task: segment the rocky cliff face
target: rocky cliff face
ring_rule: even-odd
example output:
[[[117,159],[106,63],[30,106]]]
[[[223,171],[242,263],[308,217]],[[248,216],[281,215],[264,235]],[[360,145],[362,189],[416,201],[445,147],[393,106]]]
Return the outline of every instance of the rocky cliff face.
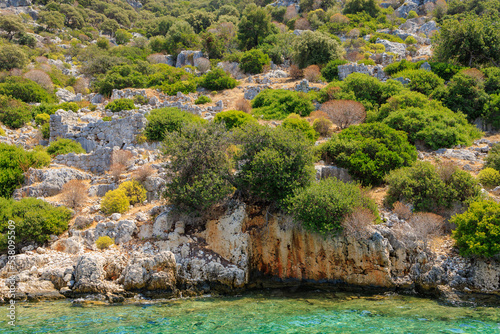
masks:
[[[8,266],[6,256],[0,257],[0,297],[9,295],[7,278],[15,277],[18,299],[35,300],[49,298],[77,297],[91,293],[111,302],[120,301],[137,293],[152,297],[165,297],[206,293],[240,291],[246,288],[276,287],[309,285],[326,288],[340,288],[353,287],[365,289],[403,290],[430,293],[448,298],[477,299],[476,292],[496,299],[500,288],[500,263],[494,260],[464,259],[453,252],[451,240],[435,253],[421,251],[420,246],[397,238],[392,223],[375,226],[367,238],[359,239],[349,236],[327,237],[305,231],[285,215],[267,212],[265,208],[235,205],[219,218],[207,221],[203,231],[192,230],[182,221],[175,217],[169,208],[163,208],[163,213],[152,219],[140,224],[147,215],[142,214],[137,228],[134,221],[129,221],[135,228],[119,229],[120,223],[105,222],[82,232],[70,230],[70,238],[63,238],[53,243],[51,250],[41,248],[18,255]],[[119,246],[105,251],[97,251],[93,245],[96,235],[104,234],[120,238]]]

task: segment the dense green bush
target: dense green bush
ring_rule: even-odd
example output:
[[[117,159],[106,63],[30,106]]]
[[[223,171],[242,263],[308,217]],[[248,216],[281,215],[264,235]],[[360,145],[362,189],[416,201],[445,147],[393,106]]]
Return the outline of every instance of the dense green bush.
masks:
[[[456,168],[451,172],[441,172],[435,166],[428,162],[423,162],[419,161],[413,167],[406,167],[392,171],[386,178],[388,186],[387,196],[385,202],[390,206],[397,201],[412,203],[416,211],[438,211],[441,209],[450,207],[455,202],[465,202],[476,197],[480,196],[481,189],[474,178],[468,173]]]
[[[165,197],[178,208],[193,211],[204,211],[216,204],[232,193],[234,189],[230,183],[231,167],[229,156],[230,141],[224,125],[212,122],[207,124],[194,123],[185,125],[181,131],[166,133],[164,154],[170,157],[171,163],[167,165],[167,172],[171,178],[171,182],[166,185]]]
[[[127,196],[123,190],[116,189],[107,192],[103,197],[101,203],[101,211],[107,214],[118,213],[122,213],[126,212],[129,208],[130,204],[129,200]]]
[[[71,218],[71,211],[64,206],[54,207],[49,203],[43,200],[32,198],[24,198],[19,201],[15,201],[11,199],[0,198],[0,248],[6,248],[7,245],[8,221],[13,220],[16,224],[15,235],[16,243],[18,247],[30,242],[34,242],[41,244],[49,240],[50,235],[58,235],[64,232],[68,227],[68,223]]]
[[[135,180],[130,180],[132,181],[127,181],[121,184],[118,188],[118,189],[123,191],[127,197],[131,205],[133,205],[137,203],[141,203],[145,201],[147,192],[143,185],[139,183],[139,182]]]
[[[270,60],[268,55],[263,53],[260,49],[254,49],[247,51],[243,54],[241,58],[239,67],[243,72],[253,74],[257,74],[262,72],[263,66],[269,64]]]
[[[0,94],[9,96],[27,103],[55,102],[57,100],[53,94],[50,94],[38,84],[33,81],[20,77],[7,77],[4,82],[0,83]]]
[[[204,75],[201,80],[200,85],[201,86],[209,90],[218,90],[231,89],[235,87],[239,83],[221,68],[215,68]]]
[[[481,69],[485,76],[484,80],[484,84],[485,90],[487,94],[500,94],[500,68],[496,67],[489,67],[487,68]]]
[[[382,104],[377,112],[372,113],[368,120],[369,121],[382,121],[386,118],[392,113],[398,110],[412,107],[423,108],[431,107],[434,108],[443,108],[442,105],[434,101],[430,102],[428,97],[420,93],[411,91],[404,91],[401,93],[390,97],[385,104]]]
[[[452,77],[446,88],[441,91],[436,93],[436,98],[440,99],[447,107],[454,111],[459,111],[465,114],[469,121],[473,122],[477,118],[482,116],[485,103],[487,102],[489,98],[484,89],[484,84],[482,79],[467,74],[467,72],[461,71]]]
[[[312,102],[304,96],[299,93],[281,89],[266,89],[268,90],[261,91],[252,101],[253,114],[267,120],[273,119],[280,120],[285,118],[290,114],[294,113],[304,117],[309,115],[314,109]]]
[[[291,195],[295,189],[308,185],[312,179],[314,172],[312,160],[312,143],[303,136],[300,132],[287,129],[283,127],[271,128],[266,126],[248,125],[236,134],[238,142],[241,146],[241,152],[238,157],[238,161],[244,161],[235,177],[235,182],[244,195],[250,198],[267,202],[279,202]]]
[[[30,151],[26,151],[22,148],[17,146],[0,143],[0,197],[10,197],[15,189],[24,182],[24,174],[30,167],[39,168],[46,166],[50,163],[50,157],[41,147]]]
[[[318,153],[327,161],[332,162],[339,167],[347,168],[350,175],[361,181],[364,185],[375,185],[380,184],[387,173],[394,169],[410,165],[417,160],[417,152],[415,147],[408,143],[406,134],[401,131],[397,131],[384,124],[378,123],[369,123],[355,126],[351,126],[318,147]]]
[[[212,102],[211,98],[205,95],[203,95],[199,96],[195,101],[195,104],[203,104],[210,103]]]
[[[351,183],[345,183],[334,178],[327,178],[315,183],[308,187],[298,189],[294,192],[294,196],[289,199],[288,204],[288,210],[296,221],[301,223],[306,229],[324,234],[335,233],[341,229],[341,224],[344,219],[355,211],[364,208],[369,209],[377,218],[378,214],[377,206],[374,201],[367,196],[358,185]]]
[[[42,114],[38,114],[35,116],[35,120],[36,124],[41,125],[45,125],[43,124],[49,123],[50,119],[50,115],[45,113],[40,113]]]
[[[120,98],[112,101],[106,105],[106,109],[108,109],[113,112],[119,112],[125,110],[130,110],[135,109],[134,101],[130,99],[122,98]]]
[[[405,70],[394,74],[393,77],[401,77],[411,79],[407,86],[410,90],[419,92],[426,95],[430,95],[435,89],[444,85],[444,80],[432,72],[421,69],[417,69],[413,70]]]
[[[0,48],[0,70],[10,70],[16,68],[22,69],[29,63],[29,59],[24,51],[19,47],[15,45],[4,44]]]
[[[490,167],[487,167],[479,172],[478,177],[479,182],[485,187],[489,187],[491,188],[500,185],[500,172]]]
[[[352,94],[354,95],[356,101],[363,103],[364,107],[368,110],[372,109],[386,102],[389,97],[399,94],[405,90],[405,89],[401,83],[394,80],[387,80],[385,83],[381,82],[377,79],[366,74],[354,73],[348,76],[344,81],[340,83],[340,87],[343,93]]]
[[[329,36],[328,34],[318,31],[313,32],[309,30],[306,30],[298,36],[295,39],[293,43],[293,59],[300,68],[304,68],[310,65],[315,65],[326,64],[331,61],[340,58],[342,52],[342,48],[337,40]]]
[[[171,84],[167,83],[162,84],[160,88],[163,92],[170,96],[173,96],[180,92],[184,94],[192,93],[196,91],[196,85],[197,85],[195,80],[186,80],[184,81],[178,81],[174,83]]]
[[[192,114],[175,108],[163,108],[152,110],[147,116],[148,123],[144,131],[144,133],[148,140],[153,141],[163,141],[166,132],[170,132],[179,131],[184,124],[198,122],[202,122],[202,119],[198,116]]]
[[[224,123],[228,131],[236,127],[242,127],[248,124],[253,123],[257,123],[257,120],[253,116],[242,111],[236,110],[231,110],[227,111],[221,112],[217,114],[214,119],[214,122],[219,123]]]
[[[318,139],[319,135],[309,123],[307,120],[301,118],[296,115],[291,115],[285,119],[282,124],[283,127],[289,129],[300,131],[305,137],[314,142]]]
[[[448,81],[457,73],[462,69],[465,68],[460,66],[447,63],[439,62],[430,62],[431,70],[441,78],[446,81]]]
[[[485,159],[486,163],[485,167],[490,167],[500,171],[500,143],[497,143],[492,147],[487,156]]]
[[[392,128],[408,132],[408,139],[414,143],[421,141],[427,146],[435,150],[444,147],[452,147],[456,145],[471,145],[473,140],[481,137],[481,132],[475,127],[467,122],[467,120],[463,114],[455,113],[448,109],[434,103],[434,107],[419,108],[411,107],[394,111],[382,121]]]
[[[101,250],[103,249],[107,249],[108,248],[115,243],[114,240],[114,238],[110,238],[109,236],[102,236],[98,238],[95,243],[97,248]]]
[[[0,122],[9,127],[15,129],[20,128],[30,121],[32,118],[32,108],[27,104],[21,101],[8,97],[4,95],[0,95]]]
[[[453,238],[455,239],[461,255],[464,256],[475,255],[487,257],[497,256],[500,251],[500,204],[493,201],[479,201],[471,204],[465,213],[453,216],[450,220],[451,223],[456,224],[457,228],[453,232]]]
[[[345,4],[343,11],[344,14],[356,14],[360,12],[364,12],[373,17],[376,17],[381,10],[376,0],[348,0]]]
[[[341,65],[348,63],[348,61],[340,59],[336,59],[329,62],[328,62],[326,66],[321,69],[321,75],[329,82],[336,80],[339,80],[338,73],[338,66]]]
[[[53,156],[57,156],[57,155],[70,153],[72,152],[77,154],[82,153],[86,153],[86,151],[82,148],[81,144],[77,142],[70,139],[63,138],[59,138],[55,141],[51,142],[47,149],[47,153]]]
[[[397,62],[394,62],[388,65],[384,68],[384,72],[392,76],[397,73],[406,70],[411,70],[418,69],[421,65],[422,62],[413,63],[405,59],[402,60]]]
[[[41,130],[42,135],[43,139],[49,139],[50,137],[50,123],[46,123],[42,125]]]
[[[493,128],[498,129],[500,129],[500,94],[492,94],[494,95],[490,95],[489,100],[485,103],[483,112],[483,116],[485,120],[488,124],[491,124]]]

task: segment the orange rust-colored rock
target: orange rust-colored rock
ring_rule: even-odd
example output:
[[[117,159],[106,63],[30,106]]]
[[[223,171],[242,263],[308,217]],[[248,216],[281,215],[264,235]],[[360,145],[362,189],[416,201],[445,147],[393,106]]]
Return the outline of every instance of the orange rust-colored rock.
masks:
[[[261,215],[247,220],[244,227],[251,236],[250,247],[250,268],[256,271],[284,280],[291,279],[313,281],[341,281],[349,284],[365,286],[375,286],[389,288],[395,285],[391,277],[391,264],[388,240],[377,234],[368,241],[358,241],[351,237],[345,238],[341,236],[333,238],[328,238],[318,234],[308,232],[290,223],[286,217],[280,216],[271,217],[266,223]]]

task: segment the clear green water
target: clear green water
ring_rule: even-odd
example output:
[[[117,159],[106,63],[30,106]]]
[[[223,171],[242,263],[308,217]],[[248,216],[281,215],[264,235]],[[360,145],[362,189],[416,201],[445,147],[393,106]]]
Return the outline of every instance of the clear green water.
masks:
[[[18,323],[14,329],[6,324],[6,305],[0,305],[0,333],[177,333],[369,333],[500,333],[500,308],[484,307],[472,308],[443,306],[432,300],[399,296],[359,298],[340,294],[309,294],[288,296],[272,296],[261,294],[246,295],[241,297],[203,298],[112,306],[96,306],[74,307],[69,301],[18,304]]]

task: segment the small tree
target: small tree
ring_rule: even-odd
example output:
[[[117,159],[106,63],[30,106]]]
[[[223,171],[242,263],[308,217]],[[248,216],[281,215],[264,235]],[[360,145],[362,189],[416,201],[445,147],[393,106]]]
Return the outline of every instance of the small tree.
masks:
[[[203,211],[216,204],[230,194],[234,190],[229,182],[231,166],[228,154],[230,142],[224,125],[215,123],[204,124],[187,124],[178,132],[166,133],[164,154],[170,157],[171,162],[167,167],[167,172],[171,179],[166,188],[165,196],[173,204],[181,208],[196,211]]]
[[[260,44],[260,42],[272,32],[271,18],[267,10],[259,7],[255,4],[251,2],[245,9],[242,14],[241,20],[238,25],[238,39],[239,39],[241,48],[249,50]]]
[[[28,64],[29,60],[26,54],[22,49],[15,45],[6,44],[0,47],[0,70],[10,70],[14,68],[22,69]]]
[[[311,141],[305,139],[301,132],[281,127],[275,129],[258,125],[249,125],[236,134],[237,142],[241,144],[241,154],[238,159],[242,163],[235,177],[238,188],[245,195],[250,198],[267,202],[280,202],[292,194],[294,189],[308,185],[312,179],[313,172]]]
[[[263,66],[269,64],[270,60],[268,55],[263,53],[260,49],[253,49],[244,53],[241,58],[240,65],[240,69],[246,73],[256,74],[262,72]]]
[[[342,51],[342,49],[338,41],[319,31],[311,32],[313,31],[305,31],[294,40],[293,45],[294,52],[293,56],[294,60],[301,69],[310,65],[321,64],[325,64],[332,60],[340,58]]]
[[[343,129],[355,124],[360,124],[364,122],[366,118],[366,112],[364,106],[359,102],[354,101],[350,100],[332,100],[324,103],[321,107],[321,111],[325,112],[328,115],[329,119],[341,129]]]

